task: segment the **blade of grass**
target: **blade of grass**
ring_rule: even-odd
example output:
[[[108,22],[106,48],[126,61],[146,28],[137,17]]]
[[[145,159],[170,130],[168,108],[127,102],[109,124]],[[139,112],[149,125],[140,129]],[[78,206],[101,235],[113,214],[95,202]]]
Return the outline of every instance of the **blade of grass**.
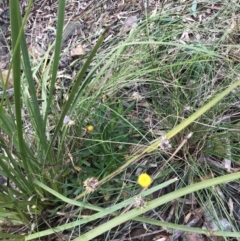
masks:
[[[47,119],[51,104],[52,104],[53,93],[59,64],[59,60],[61,51],[62,41],[63,28],[64,24],[64,17],[65,5],[66,1],[64,0],[60,1],[59,0],[58,7],[57,26],[56,41],[54,55],[53,65],[52,72],[52,76],[49,89],[48,96],[47,105],[46,103],[43,103],[44,119],[44,125],[46,128]]]
[[[173,42],[155,41],[142,41],[140,42],[131,42],[123,43],[121,47],[131,46],[136,45],[148,45],[150,44],[155,45],[172,46],[182,49],[189,50],[193,50],[200,53],[205,53],[210,57],[216,57],[227,60],[227,59],[220,55],[221,54],[216,54],[215,52],[204,47],[205,46],[197,47],[189,45],[181,44]],[[119,48],[119,47],[120,46],[116,47]]]
[[[39,143],[42,151],[47,150],[47,141],[45,133],[45,127],[43,124],[43,119],[40,113],[39,105],[36,94],[36,89],[34,83],[28,52],[25,35],[23,34],[21,41],[22,54],[23,58],[24,70],[29,87],[29,91],[31,98],[30,108],[32,115],[29,115],[32,117],[33,123],[36,123],[33,126],[35,130],[35,132],[39,138],[40,139]],[[28,7],[25,15],[23,20],[22,29],[25,24],[27,20],[27,18],[30,12],[32,4],[33,4],[33,0],[31,0],[28,5]],[[43,156],[39,156],[40,160]]]
[[[13,154],[13,150],[9,147],[9,143],[8,143],[4,146],[3,144],[2,146],[2,150],[3,148],[6,153],[6,155],[8,160],[6,161],[6,157],[0,158],[0,164],[4,173],[3,176],[5,176],[9,178],[23,193],[27,192],[28,194],[30,191],[30,187],[32,182],[29,183],[28,179],[26,179],[26,177],[22,172],[21,168],[23,167],[23,163],[19,161],[21,159],[21,155],[19,152],[19,148],[18,141],[16,137],[16,126],[13,119],[6,114],[5,110],[1,107],[0,108],[0,115],[1,121],[2,123],[1,128],[11,141],[11,145],[15,147],[16,151],[14,155]],[[5,139],[0,136],[0,143],[5,143]],[[13,168],[9,169],[9,162]],[[27,147],[26,145],[26,151],[29,152]]]
[[[180,230],[188,232],[195,233],[204,234],[208,236],[213,236],[232,237],[240,237],[240,232],[235,232],[217,231],[205,230],[200,228],[190,227],[173,223],[163,222],[164,221],[153,220],[148,218],[144,218],[136,217],[134,220],[144,223],[158,226],[172,229],[176,230]]]
[[[21,78],[21,65],[20,46],[20,42],[16,41],[18,40],[18,36],[20,32],[20,18],[21,18],[20,14],[19,3],[13,0],[10,0],[10,18],[12,41],[12,47],[14,51],[12,62],[13,64],[13,68],[14,90],[15,112],[17,127],[17,133],[19,145],[19,149],[22,156],[23,165],[26,172],[29,173],[29,168],[27,164],[26,156],[25,143],[23,137],[22,117],[21,112]]]
[[[26,182],[25,181],[25,177],[22,173],[18,165],[14,159],[12,157],[7,148],[6,149],[7,156],[13,167],[13,171],[9,169],[9,165],[7,165],[5,160],[3,160],[0,156],[0,162],[3,174],[4,177],[7,178],[17,185],[17,186],[22,192],[26,192],[30,191]]]
[[[21,75],[20,70],[21,64],[20,49],[20,39],[23,44],[24,40],[26,42],[25,38],[23,34],[24,25],[26,24],[27,18],[31,8],[33,1],[31,1],[28,6],[24,19],[23,23],[21,25],[21,18],[20,14],[19,3],[14,1],[10,1],[10,10],[11,24],[12,38],[15,38],[12,40],[13,44],[13,55],[12,61],[10,65],[10,70],[13,65],[14,84],[14,88],[15,110],[17,123],[17,127],[18,141],[19,151],[22,155],[21,158],[23,162],[26,173],[32,172],[32,167],[28,165],[30,163],[26,161],[27,153],[31,155],[31,153],[28,147],[25,143],[23,139],[22,123],[21,110],[21,100],[20,102],[21,94]],[[31,186],[29,182],[29,187]],[[9,70],[8,76],[10,72]],[[33,84],[33,79],[32,82]]]
[[[1,232],[0,231],[0,236],[3,238],[7,238],[4,240],[11,238],[9,239],[13,239],[17,241],[23,241],[24,239],[25,238],[21,235],[13,234],[9,234]]]

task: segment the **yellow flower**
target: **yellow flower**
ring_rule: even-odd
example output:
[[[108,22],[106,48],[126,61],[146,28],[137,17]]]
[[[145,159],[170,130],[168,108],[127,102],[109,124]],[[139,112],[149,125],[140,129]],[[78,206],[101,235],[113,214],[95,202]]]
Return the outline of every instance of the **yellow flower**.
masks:
[[[144,173],[140,175],[139,174],[138,181],[137,180],[138,184],[144,188],[146,188],[150,186],[152,182],[152,179],[148,174]]]
[[[92,125],[88,125],[86,128],[87,132],[89,133],[93,132],[94,128],[94,126]]]

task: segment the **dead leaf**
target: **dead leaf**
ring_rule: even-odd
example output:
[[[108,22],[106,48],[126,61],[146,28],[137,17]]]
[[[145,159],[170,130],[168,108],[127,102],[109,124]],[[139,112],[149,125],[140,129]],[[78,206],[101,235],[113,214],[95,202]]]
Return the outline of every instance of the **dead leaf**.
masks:
[[[182,237],[182,240],[187,241],[197,241],[195,240],[201,241],[205,241],[207,240],[205,236],[201,234],[188,232],[186,232],[182,235],[181,239]]]
[[[214,217],[207,211],[206,210],[203,214],[204,224],[202,228],[202,229],[214,231],[218,231],[219,230],[219,226],[221,227],[221,231],[232,231],[232,226],[230,222],[225,218],[223,218],[219,217],[218,221],[214,220]]]
[[[227,171],[229,174],[231,171],[231,162],[232,164],[231,160],[230,160],[226,158],[223,159],[224,167]]]
[[[192,215],[192,213],[190,211],[184,218],[184,223],[188,223],[190,218]]]
[[[189,42],[190,41],[189,32],[183,32],[182,37],[181,35],[180,40],[183,40],[185,42]]]
[[[222,7],[222,5],[216,5],[212,4],[212,6],[207,6],[208,9],[215,10],[220,10]]]
[[[234,219],[233,210],[234,212],[234,206],[232,198],[229,198],[228,202],[229,212],[231,218]]]
[[[158,235],[156,235],[153,239],[153,241],[166,241],[170,240],[170,237],[166,235],[160,234]]]
[[[131,16],[126,19],[123,25],[120,30],[120,32],[125,32],[129,30],[134,26],[136,25],[138,19],[136,15],[132,16]]]
[[[12,72],[10,73],[9,78],[7,81],[8,70],[2,70],[1,72],[2,76],[0,78],[1,82],[0,80],[0,85],[3,89],[4,86],[2,85],[5,85],[7,82],[7,86],[5,87],[9,88],[12,88],[13,86],[13,79]]]
[[[135,100],[139,101],[144,98],[141,96],[139,92],[135,91],[132,93],[132,97],[134,101]]]
[[[34,46],[32,45],[28,47],[28,50],[31,55],[34,59],[38,59],[42,57],[46,52],[45,50],[38,45]]]
[[[193,18],[189,17],[187,17],[183,19],[183,22],[196,22]]]
[[[151,241],[153,239],[154,235],[155,234],[149,233],[148,232],[148,231],[143,228],[135,228],[137,229],[133,229],[130,233],[128,237],[131,238],[132,241],[136,241],[140,239],[139,238],[141,238],[141,240],[147,241]]]
[[[82,45],[77,45],[77,47],[71,50],[71,56],[74,57],[80,56],[85,54],[85,51]]]
[[[235,28],[237,24],[235,20],[232,20],[232,22],[230,28],[227,30],[230,32]]]

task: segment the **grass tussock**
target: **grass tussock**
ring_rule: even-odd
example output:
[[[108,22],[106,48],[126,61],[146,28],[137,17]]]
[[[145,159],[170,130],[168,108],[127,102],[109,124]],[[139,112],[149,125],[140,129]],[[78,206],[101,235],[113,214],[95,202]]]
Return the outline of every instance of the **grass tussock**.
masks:
[[[21,22],[18,5],[11,0],[10,9],[12,35],[14,91],[14,99],[1,98],[0,175],[2,181],[0,197],[1,233],[2,237],[29,240],[59,239],[72,240],[111,240],[132,238],[140,236],[155,238],[159,237],[172,240],[186,239],[186,232],[197,235],[195,240],[200,240],[201,235],[216,237],[221,236],[232,240],[239,239],[239,152],[239,101],[238,25],[236,20],[240,7],[239,3],[230,4],[226,1],[215,1],[211,3],[181,1],[181,3],[170,2],[153,5],[151,0],[133,26],[124,33],[123,28],[113,37],[112,33],[120,27],[114,25],[100,34],[87,55],[81,57],[81,69],[74,61],[67,71],[76,71],[67,87],[59,82],[66,80],[59,69],[59,59],[61,55],[61,39],[64,22],[65,1],[59,2],[57,33],[54,55],[49,51],[37,62],[29,57],[23,29],[19,23],[26,24],[27,15]]]

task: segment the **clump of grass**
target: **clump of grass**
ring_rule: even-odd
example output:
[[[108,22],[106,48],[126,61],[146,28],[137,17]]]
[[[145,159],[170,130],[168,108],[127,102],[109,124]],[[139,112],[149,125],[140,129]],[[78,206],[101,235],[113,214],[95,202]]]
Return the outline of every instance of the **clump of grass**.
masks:
[[[2,192],[0,196],[3,203],[4,222],[10,209],[12,226],[19,223],[23,225],[36,224],[34,229],[27,228],[32,234],[25,236],[26,241],[70,229],[67,234],[69,239],[80,240],[90,240],[99,235],[108,235],[112,238],[117,237],[109,231],[119,225],[130,222],[169,227],[173,229],[201,233],[210,235],[211,231],[177,225],[183,223],[183,217],[188,215],[195,209],[201,209],[205,216],[214,216],[218,227],[217,235],[238,237],[239,233],[226,232],[221,224],[222,217],[231,224],[233,232],[239,230],[236,215],[232,218],[229,214],[227,206],[230,197],[238,203],[233,191],[238,184],[239,173],[226,174],[228,170],[216,164],[231,158],[232,167],[238,168],[238,159],[239,155],[237,119],[231,108],[237,108],[239,81],[235,83],[235,65],[228,68],[232,63],[211,44],[193,42],[186,44],[178,41],[184,30],[198,31],[195,25],[184,25],[183,19],[176,17],[174,13],[177,8],[144,18],[125,41],[100,52],[94,66],[85,74],[107,32],[99,40],[77,76],[64,106],[58,109],[58,103],[54,102],[53,93],[59,59],[63,23],[64,1],[59,3],[59,21],[54,60],[48,64],[52,69],[49,93],[42,92],[43,105],[39,107],[26,48],[23,36],[20,43],[17,34],[21,32],[20,26],[13,20],[13,46],[16,52],[13,57],[15,98],[16,112],[12,114],[5,110],[1,109],[2,129],[7,138],[0,137],[4,152],[1,156],[1,174],[9,180],[8,187],[1,186]],[[21,113],[22,108],[27,112],[31,135],[22,128]],[[23,54],[24,73],[21,82],[29,86],[29,92],[20,85],[20,48]],[[12,18],[20,19],[17,4],[12,2]],[[107,215],[117,216],[101,225],[100,223]],[[219,66],[228,74],[219,80]],[[50,225],[52,230],[40,225],[39,218]],[[160,222],[155,210],[168,218]],[[54,226],[54,222],[62,220],[62,213],[65,224]],[[134,208],[135,201],[145,204]],[[41,215],[46,209],[51,211],[45,216]],[[137,183],[137,177],[140,185],[149,190],[142,190]],[[95,228],[88,232],[89,224]],[[64,124],[64,118],[71,120]],[[12,144],[11,150],[5,146]],[[227,122],[222,120],[229,115]],[[186,204],[190,199],[191,207]],[[12,116],[17,118],[16,124]],[[174,199],[176,205],[171,205]],[[30,93],[31,99],[27,98]]]

